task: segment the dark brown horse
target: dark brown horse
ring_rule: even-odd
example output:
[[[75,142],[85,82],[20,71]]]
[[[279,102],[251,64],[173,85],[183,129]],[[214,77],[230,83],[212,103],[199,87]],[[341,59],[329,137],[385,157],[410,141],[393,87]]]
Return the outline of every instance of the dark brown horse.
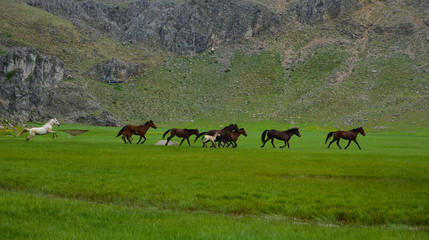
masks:
[[[236,144],[236,142],[238,139],[240,135],[245,135],[243,136],[247,137],[247,133],[245,132],[244,128],[241,128],[237,131],[233,131],[231,134],[232,141]],[[231,144],[232,143],[227,143],[229,144],[225,147],[229,147]]]
[[[348,140],[349,140],[348,145],[344,148],[347,149],[352,141],[354,141],[360,149],[362,149],[361,148],[356,140],[358,134],[360,133],[364,136],[366,135],[364,129],[361,127],[358,128],[356,128],[349,131],[343,131],[329,132],[325,141],[325,145],[326,144],[330,137],[333,136],[333,140],[329,143],[328,148],[329,148],[332,143],[336,141],[337,141],[337,145],[341,150],[341,146],[339,144],[340,139],[342,138]]]
[[[131,145],[132,141],[130,138],[134,135],[139,135],[140,137],[139,141],[137,143],[138,145],[143,137],[144,141],[140,143],[143,144],[146,140],[145,136],[144,136],[150,127],[156,129],[157,127],[152,120],[151,120],[140,126],[128,125],[124,126],[118,133],[116,137],[120,136],[122,133],[122,139],[126,145],[127,142],[126,139]]]
[[[274,148],[275,148],[274,141],[274,139],[283,140],[285,143],[285,145],[280,147],[280,148],[284,148],[287,144],[288,148],[290,148],[289,143],[290,138],[295,134],[296,135],[299,137],[301,137],[301,136],[297,127],[294,127],[285,131],[270,130],[266,130],[262,133],[262,137],[261,139],[263,144],[261,147],[261,148],[265,146],[266,142],[270,140],[271,138],[271,143]],[[265,137],[267,134],[267,138],[265,141]]]
[[[192,135],[194,135],[198,136],[199,134],[198,130],[196,129],[182,129],[174,128],[166,131],[163,135],[163,139],[168,132],[170,132],[170,136],[167,139],[167,141],[165,145],[168,145],[169,141],[175,136],[183,138],[179,146],[181,146],[184,140],[186,139],[188,143],[189,146],[191,146],[189,141],[189,137]]]

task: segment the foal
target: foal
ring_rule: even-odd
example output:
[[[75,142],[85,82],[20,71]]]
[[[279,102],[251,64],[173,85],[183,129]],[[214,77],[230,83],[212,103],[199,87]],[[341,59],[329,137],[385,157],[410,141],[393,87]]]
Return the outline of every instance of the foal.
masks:
[[[203,144],[203,147],[205,147],[207,142],[211,141],[212,143],[211,147],[216,147],[215,144],[216,139],[219,135],[220,137],[220,133],[216,132],[213,136],[207,135],[206,134],[202,140]]]

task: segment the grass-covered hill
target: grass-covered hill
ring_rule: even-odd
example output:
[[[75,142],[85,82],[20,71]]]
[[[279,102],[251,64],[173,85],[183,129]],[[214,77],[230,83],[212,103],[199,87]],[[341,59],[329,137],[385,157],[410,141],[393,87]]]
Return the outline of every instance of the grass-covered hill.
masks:
[[[282,23],[272,31],[261,32],[250,37],[215,44],[200,53],[178,54],[170,51],[161,45],[128,42],[104,33],[93,34],[60,17],[38,8],[27,5],[25,1],[1,0],[0,5],[0,54],[4,54],[12,48],[32,46],[44,54],[57,56],[64,62],[66,73],[65,81],[78,86],[89,96],[99,102],[100,108],[94,114],[106,110],[123,123],[140,123],[150,119],[157,121],[187,121],[191,120],[236,121],[269,120],[284,121],[296,125],[305,122],[344,126],[355,125],[385,126],[414,124],[428,126],[429,80],[429,15],[425,1],[340,1],[343,5],[332,5],[330,0],[306,1],[305,7],[298,1],[251,1],[265,7],[276,14]],[[94,79],[91,74],[94,65],[113,58],[132,63],[144,64],[146,71],[123,84],[108,84]],[[132,1],[103,1],[98,2],[112,6],[125,7]],[[339,8],[338,12],[331,13],[333,8]],[[62,116],[64,121],[71,120],[66,116]]]

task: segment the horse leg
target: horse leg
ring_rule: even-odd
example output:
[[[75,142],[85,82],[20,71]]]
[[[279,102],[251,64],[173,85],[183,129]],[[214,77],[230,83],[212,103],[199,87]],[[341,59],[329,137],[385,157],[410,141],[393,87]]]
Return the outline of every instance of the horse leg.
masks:
[[[168,145],[169,141],[171,140],[172,136],[171,136],[167,138],[167,141],[165,145]]]
[[[263,148],[264,147],[266,143],[269,139],[265,140],[264,139],[263,145],[260,147]]]
[[[274,142],[274,138],[272,138],[271,141],[272,146],[275,148]]]
[[[336,141],[336,139],[334,139],[329,143],[328,148],[329,148],[332,143]]]
[[[349,141],[346,147],[344,148],[347,149],[348,148],[352,140],[349,140]]]
[[[237,148],[238,145],[237,144],[235,140],[234,142],[231,138],[231,143],[233,144],[233,148]]]
[[[127,135],[127,138],[130,144],[132,144],[132,133],[131,135]],[[130,140],[130,138],[131,138],[131,139]]]
[[[141,136],[144,138],[143,142],[139,143],[142,144],[146,141],[146,140],[145,136]]]
[[[33,138],[36,134],[33,132],[29,132],[29,136],[26,137],[26,140],[28,143],[29,139]]]
[[[339,144],[340,139],[338,139],[337,142],[337,146],[341,149],[342,149],[340,145]]]
[[[191,145],[190,144],[189,137],[187,138],[186,139],[190,148]]]
[[[121,135],[123,136],[121,137],[125,145],[127,143],[125,137],[125,135]]]
[[[356,140],[353,140],[357,145],[361,151],[361,148]]]
[[[285,139],[284,143],[285,141],[285,145],[284,146],[280,146],[280,148],[282,148],[286,147],[288,143],[287,142]]]
[[[184,137],[179,145],[180,147],[185,139]]]
[[[135,144],[139,144],[142,138],[142,136],[140,136],[139,141]]]
[[[288,148],[289,150],[290,148],[289,141],[287,142]]]

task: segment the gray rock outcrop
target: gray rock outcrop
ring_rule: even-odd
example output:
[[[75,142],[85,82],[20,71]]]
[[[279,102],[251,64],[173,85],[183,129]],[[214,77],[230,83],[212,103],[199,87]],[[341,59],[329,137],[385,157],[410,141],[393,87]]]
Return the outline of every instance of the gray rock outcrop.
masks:
[[[248,39],[255,35],[265,31],[274,31],[280,26],[280,18],[265,7],[244,1],[216,0],[208,0],[204,1],[189,1],[183,4],[177,4],[161,1],[151,4],[143,13],[126,25],[127,29],[124,33],[124,38],[130,40],[139,42],[150,41],[160,41],[162,46],[173,52],[184,54],[203,51],[211,46],[233,41]]]
[[[64,81],[64,64],[59,58],[52,56],[47,56],[43,55],[34,48],[15,48],[0,57],[0,118],[9,119],[16,122],[33,121],[43,122],[50,118],[62,116],[60,121],[76,121],[89,114],[100,109],[100,103],[87,93],[82,86]],[[119,122],[109,113],[104,113],[87,119],[87,124],[119,125]]]
[[[335,18],[343,14],[349,13],[353,10],[362,8],[362,5],[360,4],[360,0],[303,0],[298,3],[295,7],[297,14],[298,20],[303,23],[310,24],[320,23],[326,20],[331,18]]]
[[[280,26],[280,17],[270,11],[266,7],[242,0],[214,0],[196,1],[192,0],[182,4],[175,3],[162,0],[153,3],[148,0],[137,1],[126,8],[109,6],[92,1],[44,0],[31,0],[27,4],[37,7],[64,18],[70,21],[80,28],[92,32],[101,32],[125,41],[130,41],[134,43],[153,44],[159,44],[164,48],[175,53],[184,54],[200,52],[214,45],[234,41],[248,39],[262,32],[273,31]]]
[[[144,71],[143,65],[139,64],[132,63],[128,63],[121,61],[117,59],[113,59],[106,61],[102,62],[95,65],[92,70],[92,74],[94,78],[107,83],[120,83],[127,82],[131,78],[143,73]]]
[[[31,113],[37,110],[37,106],[46,104],[52,100],[51,89],[55,89],[63,81],[64,69],[63,61],[55,57],[45,56],[41,55],[38,51],[32,48],[17,48],[11,50],[0,58],[0,111],[2,116],[11,119],[15,119],[30,120]]]

